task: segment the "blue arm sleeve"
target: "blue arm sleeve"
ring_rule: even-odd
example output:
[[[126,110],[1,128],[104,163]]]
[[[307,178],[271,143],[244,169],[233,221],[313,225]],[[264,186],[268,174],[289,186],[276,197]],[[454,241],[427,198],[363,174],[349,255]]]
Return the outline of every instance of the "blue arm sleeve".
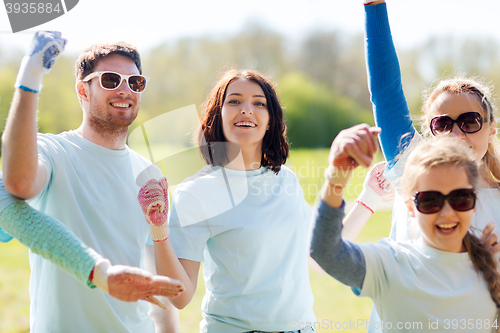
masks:
[[[0,214],[0,226],[7,232],[29,248],[35,253],[50,261],[73,276],[78,280],[92,288],[96,288],[89,280],[89,276],[96,262],[102,257],[93,250],[80,241],[76,236],[59,221],[30,207],[25,201],[17,201],[6,207]]]
[[[415,132],[406,99],[403,91],[400,68],[389,25],[386,3],[373,6],[364,6],[366,17],[365,25],[366,45],[365,45],[368,85],[371,96],[375,121],[377,126],[381,127],[380,139],[383,153],[388,163],[388,169],[392,168],[401,152],[410,142]]]
[[[361,289],[366,273],[366,266],[363,254],[359,246],[348,241],[342,239],[341,235],[342,225],[342,221],[344,214],[344,207],[336,209],[332,208],[321,201],[317,208],[313,211],[313,226],[311,248],[311,257],[330,275],[339,281],[352,287]]]

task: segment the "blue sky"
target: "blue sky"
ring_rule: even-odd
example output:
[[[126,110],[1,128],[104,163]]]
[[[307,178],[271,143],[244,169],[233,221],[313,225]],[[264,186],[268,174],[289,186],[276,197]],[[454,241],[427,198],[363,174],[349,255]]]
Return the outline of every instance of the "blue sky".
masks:
[[[254,0],[250,1],[230,0],[141,0],[80,0],[76,7],[64,15],[35,29],[15,34],[11,34],[5,7],[0,8],[0,45],[4,47],[13,45],[20,48],[26,48],[34,31],[40,29],[62,31],[64,36],[69,39],[68,52],[79,53],[87,46],[96,42],[123,40],[138,46],[143,52],[164,41],[186,36],[198,36],[203,35],[222,36],[239,31],[248,21],[258,21],[285,35],[299,37],[308,31],[320,29],[340,29],[346,33],[361,32],[363,25],[363,7],[360,0]],[[413,0],[388,0],[389,11],[394,38],[398,48],[407,48],[417,44],[431,35],[450,35],[487,36],[500,40],[500,29],[498,25],[498,16],[500,12],[500,2],[492,0]]]

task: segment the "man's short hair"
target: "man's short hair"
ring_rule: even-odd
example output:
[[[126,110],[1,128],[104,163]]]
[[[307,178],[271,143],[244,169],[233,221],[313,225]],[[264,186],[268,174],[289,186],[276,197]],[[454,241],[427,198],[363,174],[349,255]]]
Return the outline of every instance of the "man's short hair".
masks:
[[[111,55],[115,54],[130,58],[136,65],[141,75],[142,73],[142,68],[140,55],[136,47],[122,41],[114,43],[105,43],[92,45],[81,54],[75,64],[75,73],[77,80],[81,80],[94,71],[94,69],[99,61]]]

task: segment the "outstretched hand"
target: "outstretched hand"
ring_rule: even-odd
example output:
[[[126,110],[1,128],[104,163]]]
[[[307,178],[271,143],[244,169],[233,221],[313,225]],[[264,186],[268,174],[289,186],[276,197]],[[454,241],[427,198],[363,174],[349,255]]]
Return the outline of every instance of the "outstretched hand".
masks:
[[[147,182],[140,190],[138,196],[138,200],[147,221],[151,229],[151,237],[153,241],[162,241],[168,239],[168,225],[166,224],[168,217],[169,204],[168,199],[168,185],[166,177],[162,177],[159,181],[152,179]]]
[[[91,282],[108,294],[120,300],[127,302],[135,302],[139,300],[144,300],[157,305],[165,309],[166,308],[155,296],[176,297],[185,289],[180,281],[163,276],[154,275],[140,268],[121,265],[112,266],[108,260],[101,260],[94,268],[93,278]]]

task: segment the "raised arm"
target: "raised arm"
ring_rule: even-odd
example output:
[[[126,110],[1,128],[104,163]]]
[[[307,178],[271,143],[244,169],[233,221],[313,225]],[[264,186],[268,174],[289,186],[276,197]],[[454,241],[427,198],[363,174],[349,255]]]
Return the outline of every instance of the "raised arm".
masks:
[[[22,61],[15,85],[16,89],[2,137],[2,164],[5,187],[8,192],[20,198],[27,199],[36,196],[41,190],[46,180],[46,170],[38,160],[37,145],[37,116],[38,94],[40,92],[43,75],[49,72],[58,56],[64,48],[66,41],[59,32],[38,31],[35,35],[27,52]]]
[[[401,75],[398,59],[391,34],[385,1],[375,1],[365,7],[365,32],[366,42],[365,46],[368,83],[376,125],[382,129],[380,136],[381,147],[388,164],[388,169],[392,168],[399,155],[410,141],[415,132],[402,86]]]
[[[154,243],[154,251],[157,274],[167,276],[181,281],[184,286],[183,292],[180,296],[169,299],[176,308],[181,309],[188,305],[196,291],[200,262],[182,259],[178,259],[168,237],[169,237],[169,230],[167,222],[169,210],[168,191],[168,185],[166,177],[159,180],[152,179],[145,184],[139,192],[138,197],[139,202],[143,210],[146,220],[150,226],[151,234],[151,238]]]
[[[329,167],[325,173],[326,180],[321,192],[321,202],[314,212],[313,218],[314,223],[311,247],[311,257],[329,274],[341,282],[352,287],[361,288],[366,274],[366,266],[362,252],[357,245],[345,240],[341,237],[344,202],[342,196],[342,191],[353,171],[358,165],[369,166],[376,150],[375,136],[379,133],[379,129],[371,128],[367,125],[362,124],[343,131],[335,138],[330,151],[329,162]]]
[[[371,216],[376,210],[381,203],[393,201],[394,195],[394,189],[391,183],[385,178],[384,173],[386,162],[385,161],[375,164],[368,172],[364,182],[362,191],[356,200],[354,205],[345,218],[343,224],[342,237],[352,242],[356,240],[367,222]]]

